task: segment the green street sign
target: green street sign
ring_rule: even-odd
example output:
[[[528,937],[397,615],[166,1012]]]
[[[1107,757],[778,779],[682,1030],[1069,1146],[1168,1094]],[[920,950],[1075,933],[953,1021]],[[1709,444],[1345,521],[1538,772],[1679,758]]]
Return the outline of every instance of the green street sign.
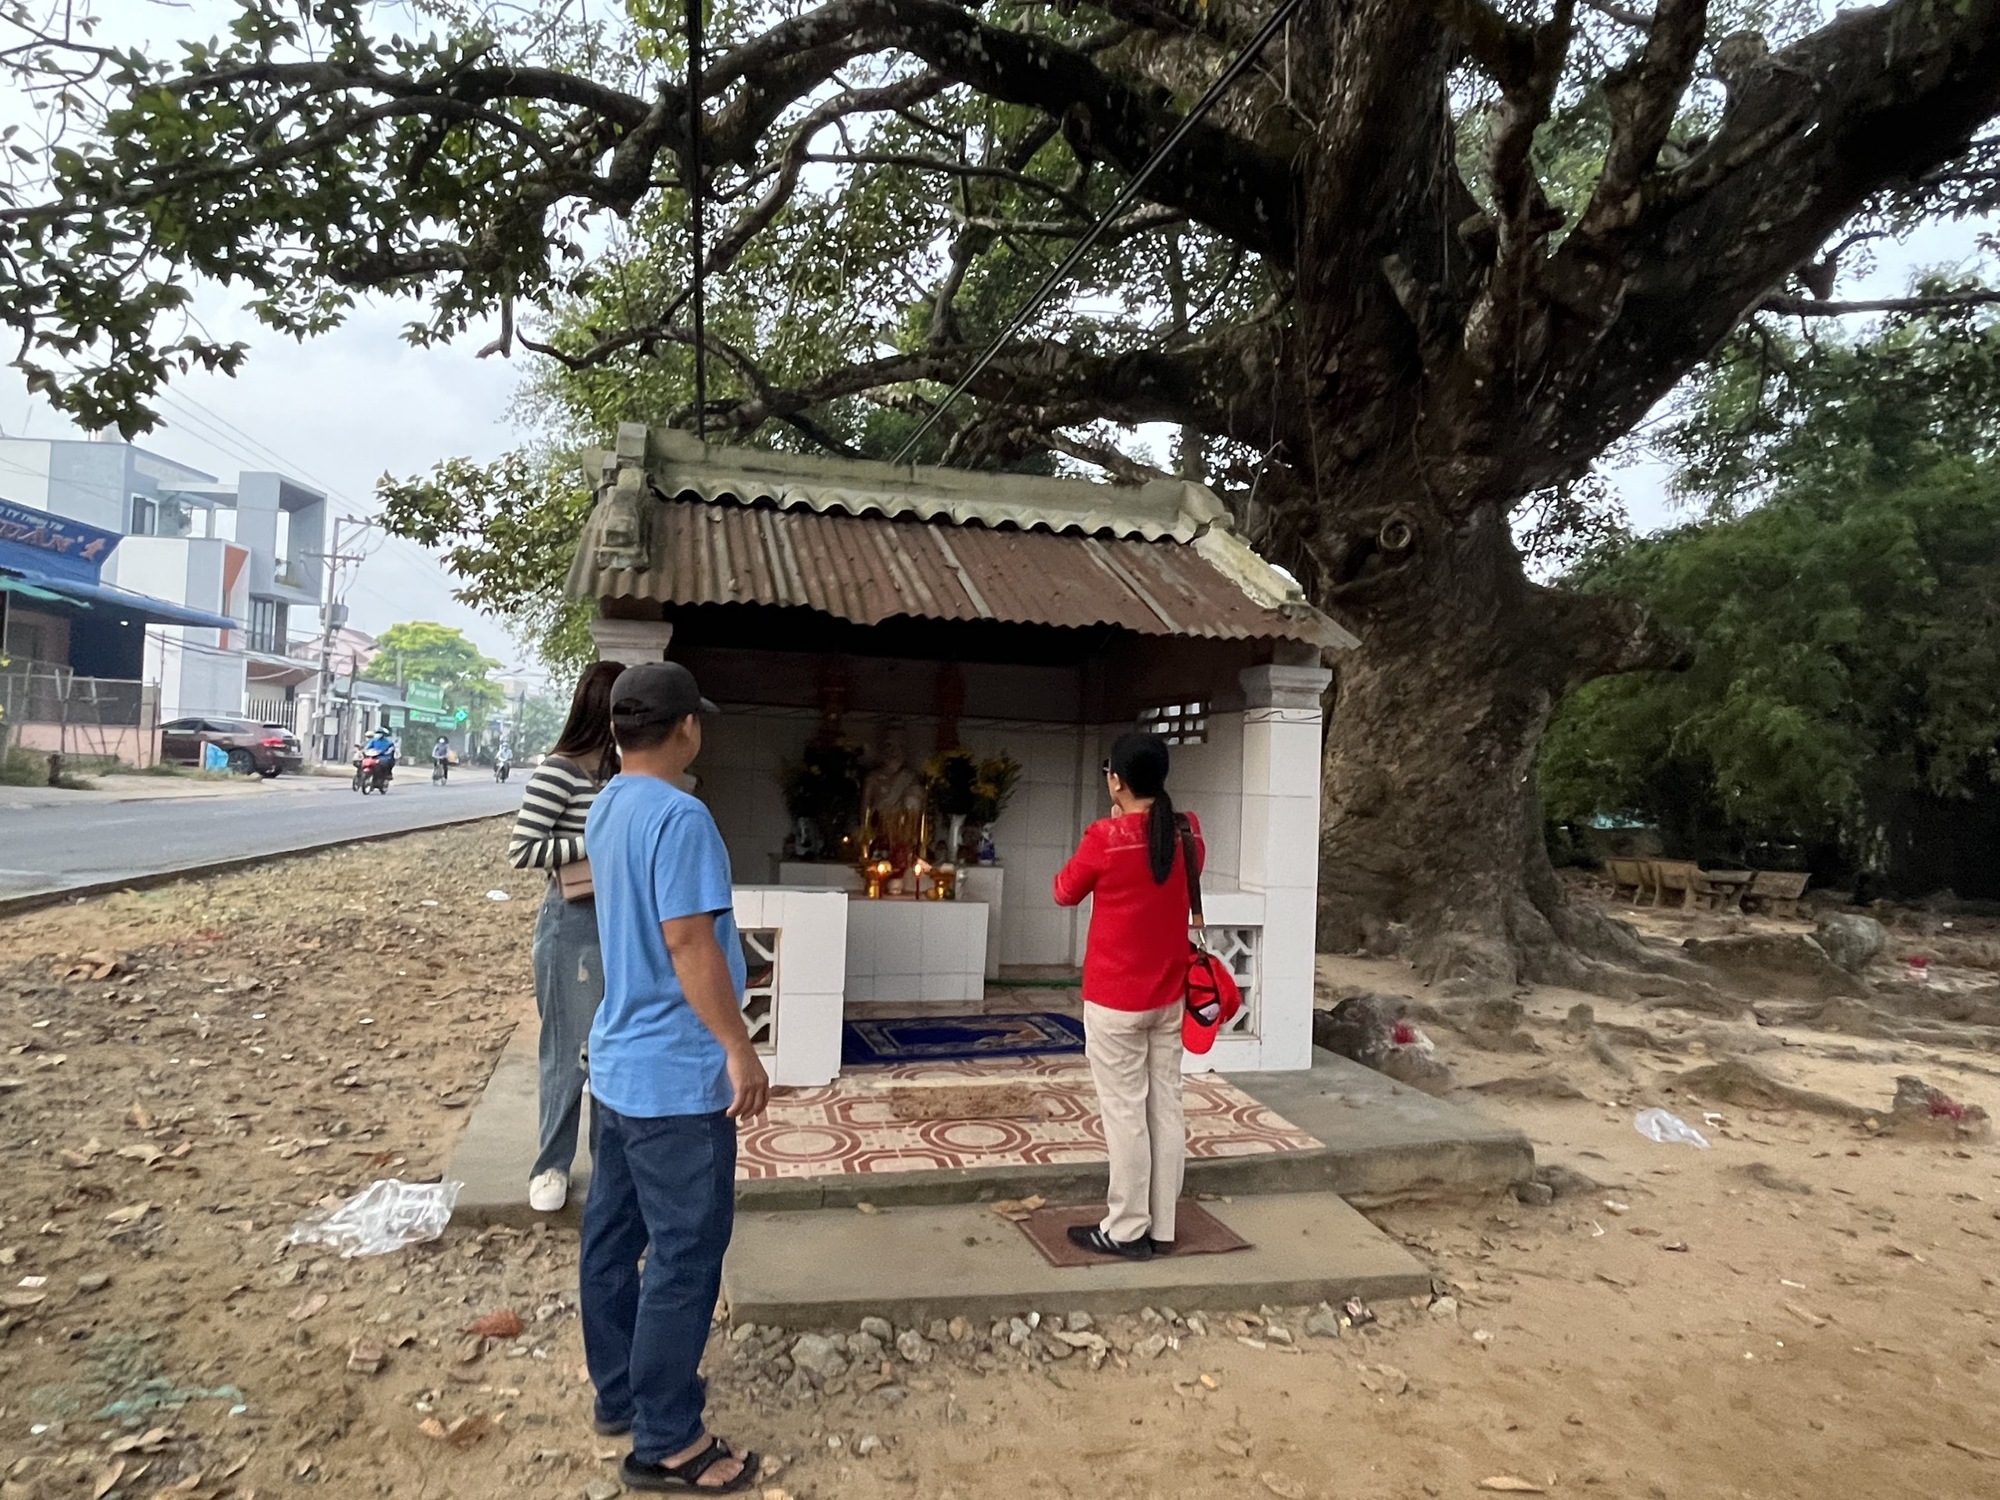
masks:
[[[461,707],[454,712],[452,717],[454,723],[462,725],[467,722],[469,716],[467,709]]]
[[[407,684],[404,690],[405,700],[414,707],[440,713],[445,708],[443,688],[433,684],[413,681]]]

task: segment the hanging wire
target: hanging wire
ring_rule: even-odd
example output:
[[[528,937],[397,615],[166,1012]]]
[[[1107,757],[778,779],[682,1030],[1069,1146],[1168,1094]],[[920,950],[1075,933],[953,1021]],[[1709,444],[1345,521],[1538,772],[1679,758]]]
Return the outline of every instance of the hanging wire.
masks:
[[[892,463],[905,463],[925,436],[983,372],[1009,340],[1016,336],[1047,298],[1103,236],[1113,222],[1130,207],[1152,175],[1188,133],[1251,65],[1301,6],[1303,0],[1285,0],[1133,176],[1108,209],[1093,224],[1058,265],[1045,276],[1021,310],[984,349],[980,356],[893,456]]]
[[[689,139],[688,162],[692,249],[692,314],[694,343],[695,429],[698,437],[705,439],[706,405],[707,399],[705,345],[705,212],[701,144],[702,111],[701,106],[703,29],[702,22],[703,0],[686,0],[688,117]]]

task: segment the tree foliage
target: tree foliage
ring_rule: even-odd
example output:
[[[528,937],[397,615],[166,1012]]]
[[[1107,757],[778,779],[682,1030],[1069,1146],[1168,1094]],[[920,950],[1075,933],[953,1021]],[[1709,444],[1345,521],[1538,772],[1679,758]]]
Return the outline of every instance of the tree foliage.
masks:
[[[424,682],[442,689],[447,710],[466,709],[471,727],[483,733],[489,715],[504,704],[504,691],[490,676],[503,664],[483,654],[460,630],[437,623],[420,621],[394,624],[379,635],[370,669],[376,673],[391,672],[401,682]]]
[[[570,694],[552,683],[547,689],[529,694],[522,702],[518,724],[515,728],[513,748],[518,758],[549,751],[555,743],[566,720],[570,705]]]
[[[1962,823],[2000,784],[2000,318],[1954,314],[1908,318],[1855,339],[1806,344],[1747,341],[1706,380],[1669,444],[1687,457],[1685,492],[1708,502],[1710,518],[1664,535],[1607,549],[1579,571],[1580,586],[1637,600],[1679,632],[1692,649],[1689,670],[1609,679],[1584,688],[1559,711],[1545,744],[1540,777],[1548,814],[1561,821],[1621,812],[1661,824],[1678,853],[1739,861],[1761,843],[1805,843],[1847,867],[1890,871],[1909,886],[1949,879],[1957,856],[1939,845],[1937,809],[1958,804]]]

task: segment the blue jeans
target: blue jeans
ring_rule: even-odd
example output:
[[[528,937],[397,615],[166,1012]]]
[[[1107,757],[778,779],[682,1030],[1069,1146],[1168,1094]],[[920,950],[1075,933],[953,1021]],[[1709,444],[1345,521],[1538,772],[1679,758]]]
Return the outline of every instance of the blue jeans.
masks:
[[[586,1079],[580,1058],[604,992],[604,975],[593,900],[565,901],[552,881],[536,921],[532,950],[539,1029],[539,1144],[531,1176],[553,1169],[569,1172],[574,1162]]]
[[[601,1421],[633,1423],[633,1457],[655,1464],[697,1442],[704,1430],[705,1386],[698,1371],[720,1289],[722,1262],[733,1231],[736,1124],[724,1114],[652,1117],[623,1116],[593,1098],[591,1116],[592,1178],[584,1211],[580,1275],[581,1313],[587,1363],[596,1392],[596,1415]]]

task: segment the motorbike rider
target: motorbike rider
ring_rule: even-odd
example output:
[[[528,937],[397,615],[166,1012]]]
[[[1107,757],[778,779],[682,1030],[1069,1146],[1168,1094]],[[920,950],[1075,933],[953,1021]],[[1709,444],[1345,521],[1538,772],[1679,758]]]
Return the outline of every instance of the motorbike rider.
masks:
[[[372,773],[374,779],[372,785],[385,788],[393,773],[397,755],[396,741],[386,728],[377,727],[366,737],[356,758],[357,778],[370,757],[375,759],[376,765]]]
[[[440,779],[448,778],[451,750],[448,737],[440,735],[433,747],[432,758]]]

